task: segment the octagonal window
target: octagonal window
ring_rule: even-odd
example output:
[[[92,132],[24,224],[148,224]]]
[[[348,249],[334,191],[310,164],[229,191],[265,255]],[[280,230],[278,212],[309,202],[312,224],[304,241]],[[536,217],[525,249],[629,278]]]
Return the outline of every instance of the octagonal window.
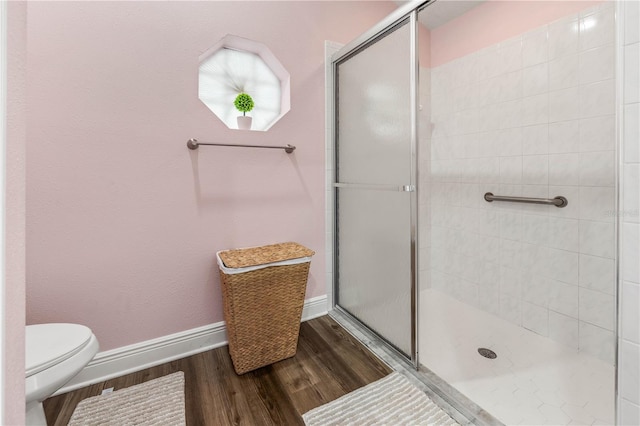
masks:
[[[227,35],[215,45],[200,56],[199,75],[199,98],[228,128],[235,129],[240,128],[261,131],[267,130],[290,110],[290,75],[278,60],[264,44],[232,35]],[[248,94],[253,103],[235,105],[239,94]]]

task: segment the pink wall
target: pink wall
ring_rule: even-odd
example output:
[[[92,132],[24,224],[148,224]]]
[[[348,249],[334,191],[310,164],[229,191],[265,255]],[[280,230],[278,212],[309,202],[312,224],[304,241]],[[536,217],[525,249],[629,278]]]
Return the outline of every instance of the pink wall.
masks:
[[[324,39],[346,43],[395,9],[395,3],[373,2],[34,2],[28,3],[27,290],[27,323],[62,321],[90,325],[99,339],[102,351],[223,320],[220,291],[214,258],[216,250],[295,240],[315,250],[306,297],[325,295],[324,116]],[[227,129],[197,98],[198,56],[228,33],[266,43],[291,74],[291,111],[267,132],[241,132]],[[192,153],[184,145],[191,136],[203,141],[298,146],[293,156],[281,151],[204,147]]]
[[[4,403],[4,418],[0,419],[2,425],[24,425],[25,408],[24,324],[25,310],[25,156],[26,134],[26,106],[24,101],[26,94],[26,76],[25,72],[27,47],[26,26],[26,2],[8,2],[7,51],[7,109],[6,180],[5,194],[6,200],[5,221],[5,270],[4,343],[3,388],[0,392]]]
[[[419,23],[418,28],[418,47],[419,67],[431,68],[431,31],[425,26]]]
[[[431,66],[435,67],[445,63],[551,22],[594,5],[603,0],[587,1],[511,1],[489,0],[466,13],[431,31]]]

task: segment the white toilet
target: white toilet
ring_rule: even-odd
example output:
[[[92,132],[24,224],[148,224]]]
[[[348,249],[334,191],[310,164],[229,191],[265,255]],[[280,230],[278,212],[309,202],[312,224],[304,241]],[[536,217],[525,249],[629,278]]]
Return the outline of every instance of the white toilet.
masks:
[[[88,364],[98,351],[99,347],[98,341],[89,328],[81,325],[61,323],[26,325],[26,425],[47,425],[42,402],[53,394],[78,373]]]

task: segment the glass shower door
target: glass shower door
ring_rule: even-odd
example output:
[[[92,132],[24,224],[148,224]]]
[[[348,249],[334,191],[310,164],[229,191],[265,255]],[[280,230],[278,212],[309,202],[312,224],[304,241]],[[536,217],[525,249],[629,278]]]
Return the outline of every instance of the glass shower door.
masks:
[[[413,115],[415,99],[412,81],[412,37],[410,20],[406,19],[372,42],[336,62],[336,184],[336,238],[335,242],[336,276],[336,304],[379,335],[408,358],[415,360],[415,299],[415,217],[412,213],[415,206],[415,183]]]

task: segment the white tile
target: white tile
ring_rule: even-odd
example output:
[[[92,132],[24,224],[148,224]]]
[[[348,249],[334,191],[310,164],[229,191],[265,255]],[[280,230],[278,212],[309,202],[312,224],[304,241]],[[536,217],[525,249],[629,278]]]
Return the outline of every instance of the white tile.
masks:
[[[560,408],[573,420],[568,425],[589,425],[593,424],[596,419],[585,411],[584,407],[567,403]]]
[[[571,418],[558,407],[553,406],[549,404],[543,404],[537,409],[542,413],[546,419],[550,419],[550,424],[566,424],[571,421]]]
[[[489,73],[490,62],[494,60],[493,55],[496,49],[496,45],[493,45],[478,51],[473,54],[474,58],[475,66],[475,73],[476,71],[475,81],[482,81],[490,78]]]
[[[614,42],[615,35],[614,8],[605,8],[587,16],[582,17],[580,21],[580,46],[581,50],[585,50],[600,46]]]
[[[478,79],[479,81],[497,76],[501,71],[498,66],[498,49],[499,45],[495,44],[485,49],[483,49],[484,51],[478,54],[477,61],[477,65]]]
[[[527,270],[522,272],[521,281],[522,300],[542,307],[547,308],[549,303],[550,280],[548,278],[541,275],[535,270]]]
[[[523,118],[522,113],[522,100],[520,99],[505,102],[498,104],[500,117],[500,122],[499,128],[503,129],[507,129],[522,126],[522,122]],[[538,123],[531,123],[534,124],[540,124]]]
[[[579,255],[577,253],[549,248],[549,265],[548,276],[553,279],[577,286],[579,274]]]
[[[520,69],[513,71],[503,75],[504,76],[499,77],[499,101],[502,102],[522,98],[523,94],[523,71]]]
[[[519,298],[511,297],[507,295],[501,294],[500,297],[500,316],[506,320],[512,323],[517,325],[521,325],[521,303]]]
[[[479,132],[487,132],[496,130],[500,127],[500,123],[501,119],[500,112],[497,104],[491,104],[480,108],[479,113]]]
[[[579,287],[577,286],[554,280],[550,280],[549,309],[555,312],[569,316],[569,317],[577,319],[579,314],[579,306],[578,302],[579,292]]]
[[[527,126],[522,128],[522,152],[524,155],[547,154],[548,152],[548,126],[546,123],[541,125]],[[524,101],[523,103],[523,110],[524,108]]]
[[[500,43],[499,50],[499,59],[500,67],[502,72],[500,74],[516,71],[522,69],[522,38],[517,37]]]
[[[545,62],[523,69],[522,72],[522,94],[524,97],[541,94],[547,92],[549,88],[548,83],[548,64]]]
[[[522,326],[540,335],[544,336],[548,336],[548,309],[526,302],[522,302]]]
[[[580,151],[584,152],[601,151],[614,150],[615,146],[615,116],[603,116],[580,120],[579,125]]]
[[[522,214],[520,223],[522,227],[521,234],[521,240],[529,244],[546,245],[549,243],[549,220],[548,216],[538,215]]]
[[[459,129],[461,134],[477,133],[479,130],[479,114],[478,110],[474,108],[470,108],[459,112],[456,116],[458,123]]]
[[[608,363],[614,364],[614,352],[615,340],[614,333],[612,332],[585,322],[579,322],[579,348],[581,352],[594,356]]]
[[[521,294],[520,281],[520,275],[519,270],[509,267],[501,267],[500,272],[500,290],[501,296],[505,295],[514,298],[519,299]]]
[[[579,218],[580,214],[580,188],[577,186],[555,186],[551,185],[549,188],[549,197],[563,196],[568,200],[568,204],[562,208],[555,208],[548,211],[549,216],[571,218]]]
[[[637,24],[640,22],[640,2],[636,1],[623,1],[624,9],[624,44],[630,44],[640,42],[640,25]]]
[[[554,154],[549,156],[549,185],[580,185],[580,161],[579,154]]]
[[[459,111],[477,107],[478,95],[477,93],[478,89],[477,85],[473,84],[457,87],[453,92],[453,107],[455,111]]]
[[[434,159],[446,159],[450,157],[450,150],[448,142],[448,138],[443,136],[441,136],[432,138],[432,147],[431,154]]]
[[[585,411],[596,419],[592,424],[592,426],[610,426],[614,424],[615,416],[615,400],[611,397],[607,397],[603,398],[591,398],[584,408]],[[614,388],[613,382],[608,387],[612,392]],[[610,362],[613,364],[614,360]]]
[[[582,287],[579,290],[579,317],[580,321],[584,321],[602,328],[613,331],[614,327],[615,307],[615,301],[614,296],[602,293]]]
[[[637,103],[624,106],[624,128],[623,132],[624,142],[623,140],[624,161],[628,163],[633,162],[640,162],[640,104]]]
[[[634,223],[623,223],[621,229],[622,247],[622,251],[621,255],[622,259],[622,278],[627,281],[638,283],[640,283],[640,224]]]
[[[570,153],[579,152],[580,148],[580,128],[578,120],[569,120],[571,121],[566,121],[549,124],[549,153]]]
[[[518,212],[500,212],[500,237],[513,240],[520,240],[522,236],[522,214]]]
[[[603,151],[601,152],[580,153],[580,184],[592,186],[613,186],[615,182],[615,151]]]
[[[496,103],[498,98],[497,95],[497,85],[499,84],[499,80],[496,76],[496,78],[488,79],[481,80],[476,83],[477,88],[478,100],[478,107],[485,107],[490,104]]]
[[[480,208],[480,201],[484,202],[482,199],[482,195],[479,189],[479,185],[474,183],[462,183],[461,186],[461,205],[465,207],[474,208]]]
[[[478,306],[478,286],[474,283],[467,280],[463,279],[458,281],[459,290],[457,289],[458,298],[464,302],[470,305],[474,306]]]
[[[477,212],[478,218],[478,232],[482,235],[488,236],[492,237],[499,236],[500,228],[500,224],[498,212],[495,210],[480,210]]]
[[[621,397],[630,401],[640,401],[640,361],[640,346],[634,343],[622,340],[620,346],[620,367],[621,373],[619,374],[620,382],[620,386],[619,393]]]
[[[506,267],[519,269],[521,266],[521,243],[518,241],[502,239],[500,245],[500,262],[501,266]]]
[[[500,267],[497,262],[498,259],[496,257],[495,262],[489,261],[482,262],[479,267],[478,274],[478,284],[485,288],[491,288],[496,290],[496,292],[500,292],[499,291]]]
[[[431,98],[431,106],[432,120],[435,122],[439,122],[443,120],[446,116],[453,112],[453,100],[449,93],[442,91],[432,93]]]
[[[553,60],[548,63],[548,86],[550,91],[558,90],[573,87],[578,85],[580,80],[579,75],[580,65],[578,53],[566,56],[563,56]]]
[[[575,318],[552,311],[549,311],[549,337],[552,339],[572,348],[578,349],[579,345],[579,321]]]
[[[579,250],[579,220],[575,219],[569,219],[553,217],[549,217],[549,246],[556,249],[578,252]]]
[[[546,277],[549,263],[549,248],[541,245],[525,243],[523,242],[521,246],[522,259],[521,260],[522,272],[535,275],[536,274]]]
[[[640,311],[639,307],[640,303],[640,285],[629,282],[623,282],[620,300],[621,332],[621,337],[637,344],[640,344]]]
[[[548,184],[549,179],[548,162],[548,155],[536,155],[534,156],[526,156],[522,157],[522,184]]]
[[[614,78],[615,62],[615,51],[613,43],[608,45],[597,47],[589,50],[583,51],[579,54],[579,78],[580,84],[585,84]]]
[[[580,219],[596,221],[613,222],[615,218],[615,187],[604,187],[580,186]]]
[[[547,62],[548,58],[547,27],[546,25],[536,30],[529,32],[523,35],[522,42],[522,55],[523,67],[526,67],[542,63]]]
[[[580,11],[579,16],[581,19],[587,16],[592,15],[605,9],[614,8],[616,2],[610,1],[605,1],[601,2],[598,2],[591,6],[584,9]]]
[[[624,46],[624,101],[626,104],[640,102],[640,43]]]
[[[478,296],[478,306],[483,310],[491,314],[498,316],[500,315],[499,291],[496,287],[495,289],[483,289],[479,291]]]
[[[520,184],[522,181],[522,157],[518,156],[514,157],[500,157],[500,183],[513,184]]]
[[[605,115],[592,112],[594,111],[599,112],[596,106],[592,105],[594,102],[599,101],[603,94],[604,89],[597,87],[588,91],[583,95],[582,93],[584,89],[576,87],[554,91],[549,93],[549,111],[548,115],[550,123],[562,121],[573,120],[580,118],[581,110],[586,109],[585,114],[590,113],[590,115],[585,115],[584,117],[596,115]],[[587,100],[591,102],[588,109],[580,103]]]
[[[640,223],[640,164],[625,164],[623,167],[624,176],[623,205],[623,209],[622,220],[625,222]]]
[[[609,258],[614,258],[615,248],[615,240],[614,223],[609,223],[580,220],[580,253]]]
[[[579,96],[580,112],[580,118],[588,118],[597,116],[610,115],[615,112],[615,87],[614,80],[612,79],[580,86]]]
[[[605,258],[581,254],[579,260],[580,264],[579,269],[579,286],[598,291],[605,294],[614,295],[615,289],[615,265],[614,260]]]
[[[548,39],[549,59],[553,59],[558,57],[577,52],[579,45],[579,24],[577,19],[573,17],[560,20],[549,24],[548,29]]]
[[[491,189],[494,194],[503,194],[509,196],[522,196],[522,185],[512,184],[500,184],[498,185],[492,185],[487,188]],[[487,203],[488,207],[496,209],[501,212],[506,212],[521,213],[516,204],[510,203],[506,203]]]
[[[495,133],[495,140],[497,151],[497,155],[502,156],[518,156],[522,155],[522,131],[520,127],[516,127],[512,128],[508,128],[499,130]]]
[[[539,95],[530,96],[522,99],[521,106],[521,126],[528,126],[546,124],[549,119],[548,96],[547,92]]]
[[[620,412],[619,417],[620,425],[625,426],[636,426],[640,424],[640,404],[633,403],[624,399],[620,399]],[[624,2],[627,3],[637,3],[632,1],[630,2]]]
[[[486,184],[495,184],[500,183],[500,158],[481,158],[478,162],[478,173],[477,177],[479,183]]]

